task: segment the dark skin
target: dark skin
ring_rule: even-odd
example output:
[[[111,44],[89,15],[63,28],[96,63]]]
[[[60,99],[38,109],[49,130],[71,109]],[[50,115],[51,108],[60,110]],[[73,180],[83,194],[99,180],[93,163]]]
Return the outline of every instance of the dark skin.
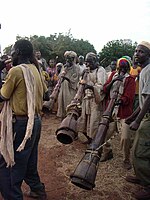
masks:
[[[35,63],[31,62],[30,58],[28,56],[24,56],[21,51],[14,46],[11,51],[12,61],[12,63],[14,67],[20,64],[28,64],[34,63],[32,64],[38,65],[36,64],[38,63]],[[43,96],[43,100],[48,101],[49,101],[49,95],[47,91]],[[0,102],[6,100],[4,97],[0,96]],[[32,60],[33,62],[34,60],[34,58],[33,56]],[[36,62],[36,59],[35,61]]]
[[[137,109],[131,116],[127,118],[125,122],[128,124],[130,124],[130,129],[132,130],[136,130],[138,129],[143,118],[145,114],[146,114],[150,107],[150,95],[148,94],[144,94],[145,98],[145,101],[143,106],[142,109],[138,108]],[[150,62],[150,50],[144,46],[142,45],[138,45],[135,51],[134,56],[135,62],[140,63],[141,67],[143,68],[147,66]]]
[[[66,67],[70,67],[74,64],[74,60],[75,58],[74,57],[66,56],[65,58],[66,64],[65,65]]]
[[[95,60],[97,59],[90,56],[87,56],[85,60],[85,62],[87,69],[83,71],[82,78],[84,74],[88,69],[93,70],[97,68],[98,67],[97,63],[98,64],[97,60]],[[85,89],[90,89],[90,90],[94,91],[94,87],[85,83],[82,79],[80,82],[82,84],[84,84],[84,89],[87,90]]]
[[[74,65],[74,62],[75,58],[74,57],[66,56],[65,59],[66,62],[64,66],[66,68],[68,68]],[[62,81],[67,80],[70,84],[70,80],[66,77],[65,76],[66,72],[64,71],[61,73]]]
[[[115,71],[116,70],[117,62],[116,61],[112,61],[110,65],[111,69],[111,71]]]
[[[16,49],[15,46],[14,46],[11,51],[12,61],[13,66],[16,66],[23,63],[26,64],[30,64],[30,62],[28,58],[24,58],[19,50],[20,49]],[[0,102],[2,102],[6,100],[8,99],[5,99],[1,94],[0,96]]]
[[[22,54],[22,52],[18,49],[14,48],[16,47],[14,46],[11,51],[12,58],[12,62],[13,66],[16,66],[23,63],[26,64],[31,64],[30,59],[28,57],[24,57]]]

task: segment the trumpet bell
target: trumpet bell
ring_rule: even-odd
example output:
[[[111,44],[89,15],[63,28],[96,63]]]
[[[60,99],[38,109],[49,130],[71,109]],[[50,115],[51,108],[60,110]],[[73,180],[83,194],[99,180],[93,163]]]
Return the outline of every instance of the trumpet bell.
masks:
[[[69,144],[71,143],[76,139],[77,135],[76,126],[77,122],[74,117],[73,115],[68,115],[61,123],[60,127],[56,130],[56,134],[57,138],[58,141],[64,144]]]
[[[64,144],[71,144],[75,139],[77,135],[74,131],[70,129],[70,131],[67,127],[63,129],[60,129],[56,132],[57,138],[58,141]]]
[[[72,183],[77,186],[83,189],[90,190],[92,190],[95,186],[95,181],[98,168],[98,165],[100,158],[99,156],[94,154],[94,155],[90,153],[86,153],[85,155],[80,162],[76,168],[73,174],[71,176],[70,174],[71,182]]]

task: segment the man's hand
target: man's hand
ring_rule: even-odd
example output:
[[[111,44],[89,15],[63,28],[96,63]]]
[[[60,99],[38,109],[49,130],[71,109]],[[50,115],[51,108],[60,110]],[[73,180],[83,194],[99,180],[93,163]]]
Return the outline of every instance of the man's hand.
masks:
[[[130,125],[130,129],[135,131],[139,128],[140,124],[141,123],[137,123],[136,121],[133,121]]]
[[[113,82],[118,81],[123,81],[124,76],[119,75],[112,80]]]
[[[129,125],[131,124],[132,120],[133,119],[129,117],[125,119],[125,123]]]
[[[66,80],[70,83],[70,79],[64,76],[63,78],[62,76],[62,83],[65,79]]]
[[[3,70],[6,66],[12,62],[13,61],[9,58],[7,59],[0,59],[0,70]]]
[[[94,87],[90,85],[86,84],[85,83],[84,90],[89,89],[93,91],[94,91]]]
[[[122,99],[120,99],[116,101],[115,105],[119,106],[122,105]]]
[[[62,77],[66,75],[66,71],[65,70],[61,72],[60,76]]]
[[[79,84],[81,84],[85,85],[86,83],[86,81],[82,79],[79,81]]]

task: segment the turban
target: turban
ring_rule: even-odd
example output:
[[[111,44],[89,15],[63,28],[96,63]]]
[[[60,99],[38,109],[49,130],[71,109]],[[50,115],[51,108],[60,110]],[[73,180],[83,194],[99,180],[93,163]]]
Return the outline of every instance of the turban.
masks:
[[[56,67],[61,66],[63,66],[63,63],[58,63],[57,62]]]
[[[118,59],[117,62],[117,69],[120,69],[120,67],[124,68],[128,67],[129,68],[128,71],[129,71],[131,66],[131,62],[126,58],[123,57],[123,58]]]
[[[86,54],[86,58],[89,57],[96,59],[97,59],[97,55],[95,53],[91,52],[90,52]]]
[[[79,58],[80,59],[84,59],[84,56],[80,55]]]
[[[132,65],[132,61],[131,57],[127,56],[123,56],[122,58],[125,58],[129,63],[131,67]]]
[[[73,51],[67,51],[64,53],[64,57],[68,57],[67,56],[72,58],[76,58],[77,56],[77,54]]]
[[[138,45],[142,45],[146,47],[150,50],[150,43],[145,41],[140,42]]]
[[[91,52],[90,52],[86,54],[85,61],[89,60],[90,59],[97,61],[97,55],[95,53]]]

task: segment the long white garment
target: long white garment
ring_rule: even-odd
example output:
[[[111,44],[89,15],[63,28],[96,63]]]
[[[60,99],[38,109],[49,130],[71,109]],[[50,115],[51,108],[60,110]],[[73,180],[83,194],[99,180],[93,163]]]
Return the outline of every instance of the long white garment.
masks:
[[[76,65],[70,66],[72,67],[67,68],[67,72],[65,76],[65,77],[69,79],[70,82],[69,82],[66,80],[63,81],[61,85],[60,91],[58,97],[58,105],[57,116],[63,118],[66,116],[66,109],[67,107],[71,102],[76,94],[77,90],[77,85],[79,81],[80,75],[80,68]],[[62,71],[64,70],[62,67]]]
[[[107,76],[106,72],[104,68],[100,66],[100,67],[96,69],[91,71],[88,75],[87,80],[87,84],[93,86],[94,90],[94,93],[92,90],[88,89],[85,91],[85,96],[83,97],[82,104],[82,112],[80,118],[78,119],[77,128],[78,132],[86,133],[90,138],[93,138],[95,135],[98,129],[99,123],[100,122],[103,111],[103,100],[105,96],[103,92],[102,93],[104,83],[106,82]]]

